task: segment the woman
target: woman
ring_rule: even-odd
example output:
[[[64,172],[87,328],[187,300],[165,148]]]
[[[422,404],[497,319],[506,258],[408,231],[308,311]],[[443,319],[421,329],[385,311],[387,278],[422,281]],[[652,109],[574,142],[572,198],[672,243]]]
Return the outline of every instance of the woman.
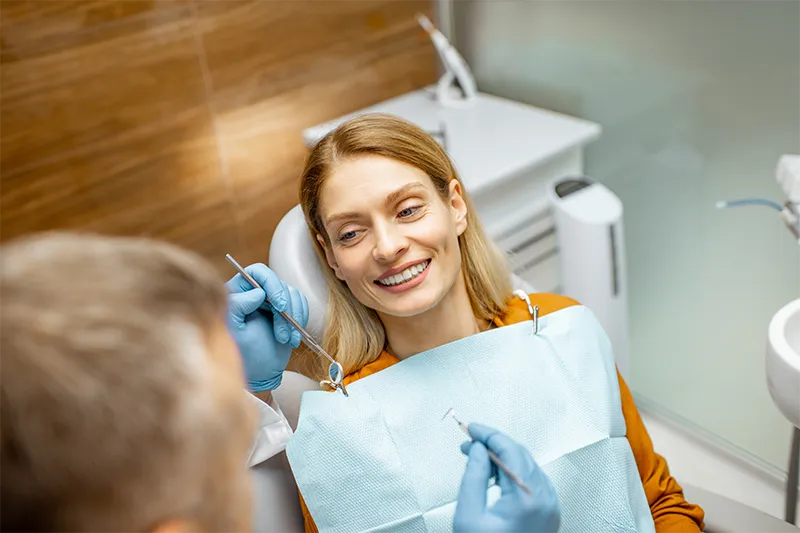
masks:
[[[412,124],[388,115],[365,115],[346,122],[323,139],[310,153],[302,176],[301,202],[311,234],[316,241],[331,296],[323,345],[345,370],[345,385],[385,369],[416,354],[480,332],[530,319],[525,301],[513,297],[509,272],[501,253],[495,249],[481,227],[471,203],[447,154],[433,138]],[[670,476],[665,460],[657,455],[622,377],[618,378],[627,433],[657,531],[701,531],[703,510],[685,501],[679,484]],[[569,298],[550,294],[533,294],[529,297],[543,315],[578,304]],[[316,531],[313,520],[305,508],[307,530]],[[314,369],[315,378],[322,374],[322,369]]]

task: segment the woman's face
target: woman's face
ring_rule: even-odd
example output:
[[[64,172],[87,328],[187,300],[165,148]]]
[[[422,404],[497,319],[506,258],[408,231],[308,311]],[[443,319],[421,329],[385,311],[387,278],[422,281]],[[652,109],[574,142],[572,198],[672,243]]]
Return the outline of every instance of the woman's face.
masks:
[[[461,274],[461,260],[458,238],[467,226],[466,217],[467,211],[458,182],[451,179],[448,200],[443,200],[426,173],[410,165],[382,156],[366,155],[346,159],[336,165],[321,189],[320,211],[330,246],[318,235],[319,240],[325,249],[328,262],[338,278],[344,281],[360,303],[381,313],[396,316],[413,316],[434,308],[448,292]]]

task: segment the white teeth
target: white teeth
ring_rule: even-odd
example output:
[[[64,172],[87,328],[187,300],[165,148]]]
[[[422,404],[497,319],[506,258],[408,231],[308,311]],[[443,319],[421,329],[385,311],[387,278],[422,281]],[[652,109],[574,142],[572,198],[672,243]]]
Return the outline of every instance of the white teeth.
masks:
[[[427,261],[408,268],[402,272],[396,275],[390,276],[385,279],[378,282],[382,285],[387,286],[392,286],[411,280],[423,272],[430,262]]]

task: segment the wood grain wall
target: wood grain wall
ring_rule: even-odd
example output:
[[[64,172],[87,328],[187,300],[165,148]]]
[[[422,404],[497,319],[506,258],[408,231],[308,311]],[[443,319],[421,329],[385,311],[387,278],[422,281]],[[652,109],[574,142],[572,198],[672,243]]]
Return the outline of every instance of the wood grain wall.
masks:
[[[0,240],[47,229],[81,229],[114,234],[145,235],[172,241],[201,253],[229,275],[223,256],[229,251],[242,262],[267,261],[270,237],[281,216],[297,203],[298,178],[305,152],[301,129],[430,83],[436,78],[435,52],[413,17],[418,12],[432,13],[430,0],[99,0],[93,1],[1,0],[0,5]]]

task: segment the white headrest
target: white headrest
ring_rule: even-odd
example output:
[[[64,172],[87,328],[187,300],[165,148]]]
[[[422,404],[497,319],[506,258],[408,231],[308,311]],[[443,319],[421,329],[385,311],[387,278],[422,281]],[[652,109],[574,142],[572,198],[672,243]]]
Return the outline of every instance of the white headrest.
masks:
[[[296,288],[307,297],[309,305],[309,320],[307,329],[317,340],[321,341],[324,328],[329,292],[315,250],[315,245],[312,240],[300,205],[296,205],[282,218],[273,235],[270,247],[270,268],[286,283]]]
[[[284,216],[274,232],[270,248],[270,267],[282,280],[296,288],[307,297],[309,304],[309,321],[307,329],[317,340],[321,342],[326,317],[329,293],[321,267],[315,251],[315,245],[309,234],[301,206],[297,205]],[[512,273],[512,285],[514,289],[520,289],[527,293],[535,292],[532,286]]]

